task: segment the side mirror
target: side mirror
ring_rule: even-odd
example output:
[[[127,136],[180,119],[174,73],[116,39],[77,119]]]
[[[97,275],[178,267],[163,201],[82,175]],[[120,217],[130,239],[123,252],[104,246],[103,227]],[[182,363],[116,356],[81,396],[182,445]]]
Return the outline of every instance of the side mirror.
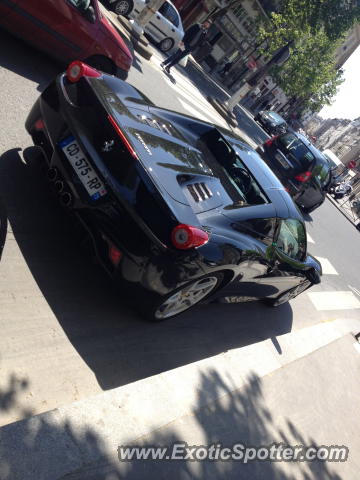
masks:
[[[319,284],[321,281],[321,277],[319,273],[315,268],[312,268],[306,271],[306,276],[309,281],[313,284]]]

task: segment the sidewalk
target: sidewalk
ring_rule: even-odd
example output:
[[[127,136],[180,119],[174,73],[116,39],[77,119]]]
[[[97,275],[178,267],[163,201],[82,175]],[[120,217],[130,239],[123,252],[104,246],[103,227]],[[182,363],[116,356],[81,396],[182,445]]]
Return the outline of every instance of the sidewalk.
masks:
[[[220,480],[224,479],[333,480],[357,480],[360,464],[357,453],[360,447],[357,416],[360,399],[360,384],[357,379],[360,366],[360,348],[354,337],[347,332],[358,332],[359,321],[337,321],[320,324],[278,337],[276,349],[274,341],[268,340],[246,347],[235,349],[213,357],[150,377],[46,413],[0,428],[0,480],[63,480],[169,479]],[[350,450],[349,462],[344,463],[329,463],[325,462],[303,463],[252,462],[244,466],[241,462],[141,461],[118,462],[117,449],[119,445],[170,445],[175,442],[185,442],[189,445],[208,445],[220,443],[227,446],[238,443],[250,446],[268,445],[281,442],[290,445],[346,445]]]

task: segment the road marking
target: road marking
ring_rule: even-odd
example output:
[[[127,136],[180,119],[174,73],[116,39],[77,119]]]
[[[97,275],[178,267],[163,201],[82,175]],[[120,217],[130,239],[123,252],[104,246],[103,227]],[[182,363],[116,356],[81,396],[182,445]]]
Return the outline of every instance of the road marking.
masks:
[[[316,259],[319,260],[322,266],[322,273],[328,275],[338,275],[338,273],[327,258],[318,257],[317,255]]]
[[[356,309],[360,308],[360,302],[351,291],[330,291],[328,292],[310,292],[307,294],[314,306],[318,311],[327,310],[345,310]]]
[[[358,288],[353,287],[350,285],[347,286],[354,292],[354,293],[360,297],[360,290],[356,289]]]
[[[315,244],[315,242],[309,234],[308,232],[307,235],[307,242],[310,243]]]

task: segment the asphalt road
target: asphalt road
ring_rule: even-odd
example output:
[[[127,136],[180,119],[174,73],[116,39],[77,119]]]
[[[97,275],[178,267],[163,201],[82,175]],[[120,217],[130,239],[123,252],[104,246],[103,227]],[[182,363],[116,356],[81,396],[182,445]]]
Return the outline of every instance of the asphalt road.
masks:
[[[232,349],[270,338],[280,355],[282,334],[321,322],[344,318],[360,318],[359,298],[360,235],[331,203],[327,202],[306,219],[312,242],[308,247],[313,254],[326,259],[329,273],[324,275],[322,284],[314,288],[315,300],[305,293],[290,303],[275,309],[269,309],[258,302],[226,305],[220,304],[202,305],[172,321],[154,325],[146,323],[126,306],[103,272],[93,260],[76,227],[51,194],[46,180],[38,166],[25,151],[32,144],[23,127],[26,115],[42,89],[61,67],[45,56],[0,30],[0,44],[7,47],[0,50],[1,117],[0,144],[0,191],[8,205],[9,231],[0,272],[0,425],[74,401],[97,393]],[[142,90],[157,104],[222,124],[222,120],[211,108],[197,88],[198,78],[188,79],[175,72],[173,78],[165,77],[158,65],[162,56],[157,52],[151,64],[137,56],[128,80]],[[262,130],[247,117],[242,121],[245,135],[259,138]],[[330,295],[324,306],[320,304],[323,292]],[[339,297],[338,304],[329,304]],[[200,90],[207,94],[202,84]]]

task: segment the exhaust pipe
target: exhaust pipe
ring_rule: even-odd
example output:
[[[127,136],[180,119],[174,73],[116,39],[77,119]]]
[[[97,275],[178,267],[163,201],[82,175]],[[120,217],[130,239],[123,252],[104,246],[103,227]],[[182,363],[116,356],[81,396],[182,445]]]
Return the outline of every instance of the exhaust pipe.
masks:
[[[47,173],[48,178],[51,182],[55,181],[58,175],[58,172],[56,168],[50,168]]]
[[[68,192],[64,192],[61,196],[61,203],[66,207],[70,207],[72,203],[73,199],[71,194]]]
[[[55,182],[55,188],[58,193],[61,193],[64,189],[64,184],[63,182],[58,180],[58,181]]]

